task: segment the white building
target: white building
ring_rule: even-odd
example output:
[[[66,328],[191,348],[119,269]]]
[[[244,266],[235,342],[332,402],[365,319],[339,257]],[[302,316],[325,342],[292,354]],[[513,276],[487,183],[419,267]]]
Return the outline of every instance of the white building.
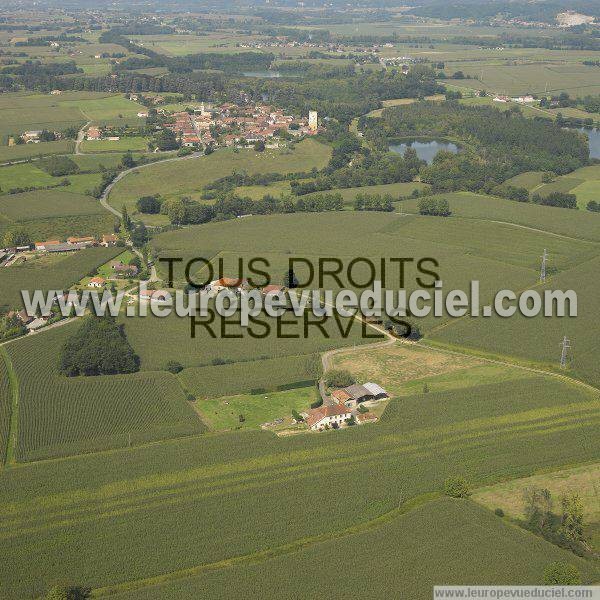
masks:
[[[313,131],[317,131],[318,127],[318,115],[317,111],[309,111],[308,124],[310,130]]]
[[[330,406],[322,406],[310,411],[306,420],[308,426],[311,430],[320,431],[327,427],[336,428],[342,427],[352,415],[351,410],[344,406],[338,404]]]

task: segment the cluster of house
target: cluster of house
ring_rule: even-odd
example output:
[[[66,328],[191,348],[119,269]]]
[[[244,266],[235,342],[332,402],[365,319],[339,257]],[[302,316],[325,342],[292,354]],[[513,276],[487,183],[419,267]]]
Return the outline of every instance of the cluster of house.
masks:
[[[502,95],[498,95],[493,98],[493,102],[507,103],[512,101],[513,102],[521,104],[531,104],[536,102],[535,98],[530,95],[514,97],[512,98],[508,96]]]
[[[100,242],[94,237],[90,236],[80,237],[70,237],[64,242],[57,240],[50,240],[34,243],[34,248],[36,252],[52,253],[71,252],[83,249],[88,247],[100,245],[106,247],[113,246],[118,242],[118,237],[114,234],[106,234],[101,236]]]
[[[28,331],[35,331],[46,325],[49,317],[35,317],[29,316],[25,310],[19,311],[9,311],[6,316],[7,318],[11,319],[16,317],[17,320],[25,326]]]
[[[23,132],[20,136],[20,139],[27,144],[35,143],[36,144],[42,142],[41,138],[44,131],[42,130],[32,130]],[[58,131],[53,132],[53,138],[57,140],[62,138],[62,133]],[[12,146],[16,145],[16,141],[12,136],[8,140],[8,145]]]
[[[356,410],[362,402],[385,399],[389,397],[386,391],[376,383],[368,382],[362,385],[356,384],[336,390],[331,395],[331,403],[325,404],[308,412],[306,420],[309,429],[316,431],[332,428],[336,429],[344,426],[354,417],[357,423],[371,422],[378,419],[373,414],[368,412],[362,413]]]
[[[86,132],[86,139],[89,141],[107,140],[110,141],[117,141],[121,138],[118,136],[112,136],[110,135],[106,136],[104,130],[97,126],[90,126]]]
[[[174,132],[183,146],[192,147],[202,144],[211,146],[220,140],[225,146],[232,146],[242,142],[253,143],[276,137],[279,131],[283,130],[295,136],[316,134],[319,130],[317,111],[310,111],[308,120],[296,119],[292,116],[284,114],[284,111],[264,104],[257,104],[240,106],[230,103],[209,107],[203,103],[199,107],[193,109],[193,113],[179,112],[172,115],[174,122],[165,124],[164,127]],[[219,140],[215,139],[218,131]]]

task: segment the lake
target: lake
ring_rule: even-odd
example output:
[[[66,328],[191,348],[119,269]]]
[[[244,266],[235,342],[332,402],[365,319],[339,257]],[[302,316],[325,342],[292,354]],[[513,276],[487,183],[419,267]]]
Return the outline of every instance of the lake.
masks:
[[[582,132],[588,137],[589,141],[590,154],[589,157],[592,158],[600,158],[600,129],[595,128],[593,129],[579,128],[578,131]]]
[[[425,160],[427,164],[431,164],[435,156],[441,151],[448,151],[452,153],[458,153],[458,146],[453,143],[440,140],[409,140],[400,144],[393,144],[389,146],[390,151],[402,155],[403,155],[409,146],[416,151],[418,158]]]

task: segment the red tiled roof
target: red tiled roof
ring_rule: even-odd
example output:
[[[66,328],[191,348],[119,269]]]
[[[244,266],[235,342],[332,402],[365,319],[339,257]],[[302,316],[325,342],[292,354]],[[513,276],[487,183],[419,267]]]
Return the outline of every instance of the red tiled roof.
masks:
[[[309,427],[311,427],[326,417],[339,416],[346,414],[350,414],[350,411],[345,406],[339,405],[335,405],[327,406],[323,405],[323,406],[311,410],[306,420]]]

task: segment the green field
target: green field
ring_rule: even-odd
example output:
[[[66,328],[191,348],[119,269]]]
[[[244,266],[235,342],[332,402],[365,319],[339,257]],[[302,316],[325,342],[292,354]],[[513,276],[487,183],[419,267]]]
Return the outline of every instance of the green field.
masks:
[[[289,553],[283,547],[272,560],[245,561],[230,568],[218,568],[178,581],[117,595],[120,600],[192,599],[204,595],[216,599],[242,599],[253,593],[259,584],[261,598],[296,598],[300,586],[304,597],[325,597],[330,599],[361,598],[408,597],[415,600],[430,600],[434,585],[468,585],[480,580],[489,585],[507,585],[517,581],[523,584],[539,584],[548,562],[557,560],[572,562],[585,572],[587,579],[597,576],[589,564],[505,522],[471,502],[440,498],[411,509],[401,509],[378,522],[372,522],[354,531],[350,528],[339,532],[339,537],[309,544],[304,549]],[[331,558],[343,556],[345,569],[341,570],[332,569]]]
[[[0,213],[9,219],[15,221],[27,221],[37,219],[43,219],[51,217],[62,217],[78,215],[104,214],[105,210],[101,206],[98,201],[88,196],[71,193],[69,187],[43,191],[36,191],[0,196]]]
[[[102,264],[122,251],[116,247],[108,248],[99,247],[97,248],[90,248],[69,255],[51,256],[42,259],[29,261],[27,263],[0,269],[0,307],[7,309],[21,307],[21,290],[26,289],[32,291],[36,289],[46,290],[53,289],[67,289],[87,274],[95,271]]]
[[[109,376],[65,378],[58,373],[59,349],[77,325],[70,324],[47,332],[38,338],[28,338],[10,343],[7,348],[19,382],[19,425],[16,459],[23,461],[123,446],[161,439],[196,434],[204,431],[204,426],[187,402],[173,375],[165,372]]]
[[[84,141],[81,146],[81,150],[86,153],[103,152],[116,152],[133,151],[143,152],[147,150],[148,142],[148,138],[139,136],[135,137],[131,136],[132,137],[123,137],[116,141],[107,140]]]
[[[508,320],[493,316],[486,320],[484,335],[481,326],[474,318],[457,319],[445,326],[431,332],[434,339],[460,346],[474,347],[495,354],[516,356],[522,359],[530,359],[551,365],[557,368],[560,355],[559,344],[565,335],[569,337],[573,346],[567,374],[577,377],[597,387],[600,386],[600,366],[597,360],[598,340],[594,323],[600,307],[600,300],[597,293],[597,281],[600,274],[600,257],[596,258],[553,276],[543,288],[557,290],[574,290],[577,294],[577,317],[555,318],[515,316]]]
[[[593,165],[581,168],[567,175],[557,178],[551,183],[543,185],[538,189],[534,190],[541,195],[547,195],[552,192],[566,192],[574,194],[577,196],[578,205],[581,210],[585,210],[588,202],[592,200],[596,201],[600,201],[600,165]]]
[[[9,371],[7,359],[3,348],[0,348],[0,461],[3,465],[6,459],[6,454],[8,446],[13,397],[9,375]]]
[[[43,170],[39,168],[33,163],[25,163],[0,167],[0,189],[7,191],[14,188],[39,187],[50,186],[59,184],[62,178],[53,177]]]
[[[61,140],[53,142],[41,142],[37,144],[23,144],[10,147],[0,147],[0,163],[15,161],[54,154],[70,154],[74,149],[74,142],[71,140]]]
[[[449,200],[452,214],[456,216],[478,220],[487,220],[509,222],[524,227],[541,230],[563,236],[596,242],[600,242],[600,216],[587,212],[541,206],[530,203],[521,203],[480,194],[475,194],[467,192],[441,194]],[[406,212],[417,212],[418,200],[406,200],[401,205],[402,210]]]
[[[316,536],[336,537],[340,531],[382,517],[410,498],[438,489],[449,474],[465,474],[475,486],[532,474],[535,470],[595,459],[600,448],[597,434],[600,401],[590,393],[556,381],[537,377],[461,390],[409,397],[389,405],[379,424],[330,433],[277,438],[270,433],[252,431],[203,436],[5,470],[0,476],[1,534],[11,542],[0,547],[0,556],[7,574],[0,583],[2,594],[8,600],[41,594],[55,581],[64,578],[97,587],[121,584],[124,592],[132,582],[154,576],[167,578],[187,575],[182,569],[194,569],[237,556],[251,555]],[[512,583],[538,581],[543,564],[565,554],[524,532],[512,530],[520,541],[518,547],[529,557],[527,571],[505,572]],[[455,538],[450,532],[460,520],[451,517],[452,528],[444,523],[449,509],[436,512],[435,537],[419,549],[441,565],[441,540]],[[399,585],[411,585],[412,570],[396,569]],[[475,570],[470,583],[487,583],[488,574]],[[529,543],[541,548],[539,558],[530,563]],[[94,535],[100,526],[103,534],[92,544],[76,542]],[[394,541],[415,539],[412,535],[392,535]],[[454,544],[462,556],[473,547]],[[587,580],[592,577],[590,568],[579,562]],[[503,557],[518,555],[516,546],[512,552],[499,552]],[[489,541],[489,526],[478,528]],[[372,553],[379,560],[390,553]],[[478,548],[468,560],[481,556]]]
[[[68,127],[80,127],[88,121],[101,123],[127,118],[136,117],[138,111],[142,109],[141,105],[126,99],[121,95],[93,92],[64,92],[60,95],[17,93],[5,93],[0,99],[0,137],[12,134],[19,134],[27,130],[62,130]]]
[[[125,204],[132,215],[135,211],[135,202],[140,196],[158,194],[168,198],[185,196],[200,197],[203,186],[224,176],[243,170],[250,174],[274,172],[288,173],[309,171],[314,167],[319,169],[327,165],[331,152],[330,148],[312,140],[305,140],[294,146],[293,150],[276,149],[258,153],[253,150],[242,150],[224,149],[207,156],[198,158],[160,163],[134,171],[117,183],[111,193],[109,200],[111,205],[119,209]]]
[[[252,394],[229,396],[222,398],[217,398],[198,400],[195,404],[197,411],[201,414],[203,421],[213,429],[218,430],[257,429],[263,424],[281,418],[288,427],[291,423],[291,411],[303,412],[309,410],[311,404],[317,400],[319,396],[317,388],[313,385],[288,391],[272,392],[260,394]],[[244,418],[240,422],[240,416]]]
[[[237,362],[226,364],[201,367],[188,367],[178,374],[178,378],[182,386],[189,392],[199,398],[221,396],[225,396],[262,390],[274,391],[280,386],[315,381],[320,371],[320,363],[317,354],[292,355],[275,358]]]

